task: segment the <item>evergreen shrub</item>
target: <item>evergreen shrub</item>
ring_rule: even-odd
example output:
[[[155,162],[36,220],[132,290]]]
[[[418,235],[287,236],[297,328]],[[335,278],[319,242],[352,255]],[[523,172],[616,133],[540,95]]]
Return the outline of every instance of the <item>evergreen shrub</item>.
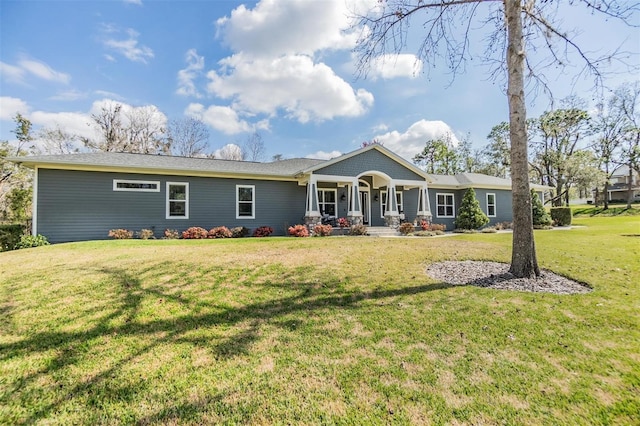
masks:
[[[490,222],[489,219],[480,207],[480,205],[477,199],[473,188],[469,188],[465,193],[460,206],[457,217],[455,221],[456,228],[466,230],[471,230],[478,229]]]
[[[4,225],[0,225],[0,251],[6,251],[13,250],[16,244],[20,241],[21,237],[26,232],[26,226],[22,224],[6,224]]]
[[[572,221],[572,213],[570,207],[552,207],[551,210],[551,218],[556,225],[561,226],[567,226],[571,225]]]

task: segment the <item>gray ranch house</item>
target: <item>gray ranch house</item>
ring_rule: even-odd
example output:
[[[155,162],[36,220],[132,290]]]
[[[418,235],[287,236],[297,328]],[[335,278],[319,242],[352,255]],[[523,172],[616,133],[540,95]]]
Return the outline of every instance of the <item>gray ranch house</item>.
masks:
[[[347,217],[351,223],[360,223],[370,227],[398,226],[401,221],[418,222],[423,219],[435,223],[446,224],[447,229],[453,229],[458,207],[466,189],[473,188],[483,210],[493,223],[512,220],[511,185],[510,180],[472,173],[464,173],[453,176],[430,175],[381,145],[374,144],[330,160],[305,159],[299,158],[265,163],[124,153],[85,153],[23,157],[11,159],[34,170],[33,215],[33,233],[45,235],[51,242],[60,242],[105,239],[110,229],[122,228],[132,230],[153,229],[158,237],[166,229],[184,230],[194,225],[208,229],[218,226],[254,228],[271,225],[276,234],[284,235],[289,226],[302,223],[310,225],[320,223],[323,218]]]

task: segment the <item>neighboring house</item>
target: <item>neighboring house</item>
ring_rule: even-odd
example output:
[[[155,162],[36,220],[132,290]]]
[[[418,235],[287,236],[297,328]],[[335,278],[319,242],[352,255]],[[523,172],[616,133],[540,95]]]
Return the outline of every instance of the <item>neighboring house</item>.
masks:
[[[629,169],[628,165],[622,165],[614,171],[610,179],[610,184],[608,190],[608,201],[620,201],[627,202],[628,198],[629,180]],[[633,196],[632,201],[640,201],[640,174],[636,170],[632,175],[632,186]]]
[[[330,160],[304,159],[291,159],[266,163],[122,153],[85,153],[15,158],[11,160],[35,170],[33,213],[33,233],[43,234],[52,242],[105,239],[110,229],[123,228],[131,230],[153,229],[158,237],[167,229],[183,230],[194,225],[209,229],[216,226],[256,228],[260,226],[271,226],[279,236],[285,234],[288,226],[301,223],[312,224],[319,223],[324,215],[349,218],[352,223],[361,223],[370,226],[397,226],[403,220],[419,223],[423,219],[447,225],[447,229],[453,229],[458,207],[467,188],[474,188],[482,209],[494,223],[511,220],[511,184],[509,180],[479,174],[465,173],[454,176],[437,176],[428,174],[381,145],[374,144]]]

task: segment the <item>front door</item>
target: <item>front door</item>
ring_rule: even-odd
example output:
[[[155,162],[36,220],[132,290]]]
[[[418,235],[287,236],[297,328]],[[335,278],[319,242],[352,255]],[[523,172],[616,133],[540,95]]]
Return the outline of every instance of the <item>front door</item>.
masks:
[[[369,195],[369,191],[360,191],[360,199],[361,209],[363,216],[363,224],[365,225],[369,225],[370,221],[370,210]]]

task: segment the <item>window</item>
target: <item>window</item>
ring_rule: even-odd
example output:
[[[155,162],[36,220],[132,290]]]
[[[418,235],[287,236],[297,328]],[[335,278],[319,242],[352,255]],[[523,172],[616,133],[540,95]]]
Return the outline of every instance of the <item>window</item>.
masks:
[[[381,191],[381,217],[385,218],[384,217],[387,207],[387,191]],[[403,205],[403,193],[397,190],[396,195],[398,211],[400,213],[404,212]]]
[[[160,181],[154,181],[131,180],[113,179],[113,191],[123,191],[146,192],[160,192]]]
[[[437,206],[436,213],[437,217],[455,217],[454,210],[455,212],[454,195],[452,194],[447,194],[437,193],[436,196],[436,202]]]
[[[496,198],[495,193],[488,193],[486,194],[487,206],[487,216],[490,217],[495,217],[496,215]]]
[[[255,219],[255,186],[251,185],[236,185],[236,219]]]
[[[337,191],[334,189],[318,189],[318,201],[319,207],[321,214],[325,215],[336,216],[337,207],[336,205],[337,195]]]
[[[166,218],[169,219],[188,219],[189,213],[189,184],[180,182],[166,182],[167,189]]]

